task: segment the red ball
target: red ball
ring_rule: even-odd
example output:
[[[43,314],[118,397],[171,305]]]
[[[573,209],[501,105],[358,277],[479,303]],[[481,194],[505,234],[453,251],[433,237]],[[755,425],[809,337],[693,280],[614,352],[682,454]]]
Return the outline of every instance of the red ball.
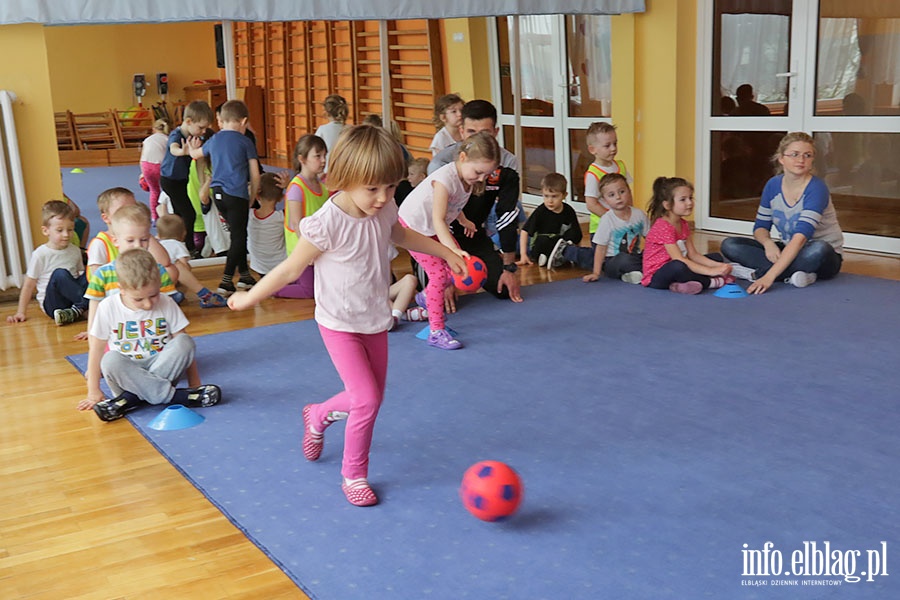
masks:
[[[475,256],[470,256],[465,259],[467,266],[467,273],[461,276],[453,272],[452,274],[455,287],[461,291],[466,292],[475,292],[483,286],[487,278],[487,268],[484,262],[479,258]]]
[[[150,191],[150,187],[143,174],[140,174],[138,182],[141,189],[148,192]]]
[[[499,461],[482,461],[473,465],[465,472],[460,489],[460,495],[464,506],[473,515],[479,519],[492,522],[503,520],[515,513],[522,501],[523,489],[520,477],[511,467]]]

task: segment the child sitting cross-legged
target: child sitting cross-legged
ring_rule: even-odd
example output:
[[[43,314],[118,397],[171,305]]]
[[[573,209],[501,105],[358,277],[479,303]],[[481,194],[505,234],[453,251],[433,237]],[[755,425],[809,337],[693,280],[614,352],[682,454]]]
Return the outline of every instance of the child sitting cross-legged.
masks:
[[[149,249],[151,239],[150,224],[151,220],[149,207],[142,204],[131,204],[120,208],[114,213],[110,221],[110,241],[114,245],[116,256],[115,260],[93,270],[88,277],[88,284],[84,297],[89,300],[87,333],[88,337],[98,305],[105,298],[119,293],[120,289],[118,276],[117,263],[119,253],[135,248]],[[159,269],[161,293],[172,296],[176,303],[180,303],[184,297],[176,288],[166,268],[161,265]]]
[[[155,404],[179,403],[205,407],[215,405],[222,398],[219,386],[201,384],[195,358],[195,341],[183,331],[189,323],[179,307],[171,298],[160,293],[161,272],[155,258],[142,247],[122,252],[116,263],[120,293],[109,297],[99,304],[89,332],[89,355],[86,373],[88,395],[76,406],[80,410],[93,410],[102,421],[117,420],[144,402]],[[100,387],[101,372],[115,397],[111,399],[105,399]],[[189,388],[174,388],[183,374],[187,375]]]
[[[588,282],[597,281],[602,273],[613,279],[620,279],[626,283],[639,284],[643,276],[641,244],[649,229],[649,222],[645,213],[633,208],[633,196],[625,176],[619,173],[612,173],[603,176],[599,184],[599,192],[602,202],[610,208],[601,218],[597,229],[592,239],[595,249],[594,261],[592,273],[584,276],[583,281]]]

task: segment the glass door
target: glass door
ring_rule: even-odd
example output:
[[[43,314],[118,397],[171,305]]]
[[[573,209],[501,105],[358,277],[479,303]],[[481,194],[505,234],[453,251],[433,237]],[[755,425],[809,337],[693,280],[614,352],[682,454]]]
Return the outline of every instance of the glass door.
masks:
[[[564,173],[569,181],[569,198],[578,210],[586,211],[583,204],[584,173],[592,158],[587,151],[584,134],[591,122],[608,119],[611,113],[610,16],[601,15],[541,15],[537,16],[501,17],[494,19],[492,46],[495,57],[494,98],[500,98],[498,109],[503,144],[519,158],[524,201],[529,204],[540,204],[540,181],[548,172]]]
[[[703,60],[699,149],[702,209],[697,212],[698,224],[705,229],[750,234],[762,187],[773,173],[771,161],[779,140],[788,131],[805,130],[814,136],[817,148],[816,171],[828,183],[848,247],[900,253],[900,4],[900,0],[852,4],[830,0],[768,0],[764,2],[744,2],[737,0],[702,0],[700,53]]]

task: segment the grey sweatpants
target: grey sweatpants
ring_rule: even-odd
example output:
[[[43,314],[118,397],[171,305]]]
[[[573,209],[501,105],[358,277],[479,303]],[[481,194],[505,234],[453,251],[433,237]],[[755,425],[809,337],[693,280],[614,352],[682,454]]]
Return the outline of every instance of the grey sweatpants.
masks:
[[[151,404],[168,404],[174,394],[174,385],[194,359],[195,353],[195,342],[187,333],[181,333],[168,342],[160,353],[145,359],[132,359],[118,352],[112,351],[106,352],[101,361],[101,371],[112,392],[117,396],[126,391]]]

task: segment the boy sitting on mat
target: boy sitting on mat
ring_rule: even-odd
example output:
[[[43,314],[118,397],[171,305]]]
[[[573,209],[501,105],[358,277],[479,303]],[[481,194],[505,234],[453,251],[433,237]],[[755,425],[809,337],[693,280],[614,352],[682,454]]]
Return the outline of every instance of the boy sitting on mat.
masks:
[[[143,402],[154,404],[180,403],[206,407],[216,404],[222,395],[219,386],[201,384],[195,360],[195,341],[184,331],[189,322],[177,304],[168,296],[160,293],[160,270],[155,258],[144,248],[135,248],[122,253],[116,262],[120,293],[106,298],[99,304],[89,332],[89,355],[86,373],[88,396],[77,405],[78,410],[93,410],[102,421],[117,420]],[[101,372],[116,397],[107,400],[100,389]],[[183,374],[187,375],[189,388],[174,388],[175,384]]]

